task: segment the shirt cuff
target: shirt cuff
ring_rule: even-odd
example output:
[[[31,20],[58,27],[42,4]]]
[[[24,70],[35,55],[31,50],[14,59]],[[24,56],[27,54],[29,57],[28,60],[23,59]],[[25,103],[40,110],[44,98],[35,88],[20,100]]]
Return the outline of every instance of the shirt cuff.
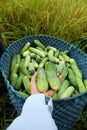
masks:
[[[28,107],[33,105],[38,106],[39,109],[43,109],[47,107],[47,108],[50,112],[51,114],[53,110],[52,98],[47,96],[44,94],[32,94],[31,96],[27,98],[24,104],[23,109],[23,111],[26,107],[30,108]]]

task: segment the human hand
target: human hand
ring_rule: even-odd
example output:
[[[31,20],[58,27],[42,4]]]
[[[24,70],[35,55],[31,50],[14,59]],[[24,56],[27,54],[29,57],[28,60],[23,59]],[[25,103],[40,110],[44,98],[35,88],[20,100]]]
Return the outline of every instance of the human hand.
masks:
[[[38,89],[37,88],[36,79],[38,74],[36,73],[38,72],[35,72],[32,77],[31,80],[30,84],[31,94],[33,94],[40,93]]]
[[[40,92],[39,91],[37,87],[36,80],[38,74],[36,73],[38,72],[35,72],[31,79],[31,80],[30,84],[31,94],[42,93]],[[54,95],[56,91],[51,89],[44,93],[46,96],[50,96]]]

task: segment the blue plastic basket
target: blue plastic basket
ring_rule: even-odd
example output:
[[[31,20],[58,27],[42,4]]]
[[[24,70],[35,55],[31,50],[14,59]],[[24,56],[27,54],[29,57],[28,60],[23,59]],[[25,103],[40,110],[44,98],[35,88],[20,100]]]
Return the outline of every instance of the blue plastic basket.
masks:
[[[83,74],[83,79],[87,79],[87,55],[79,49],[79,45],[85,40],[87,40],[87,39],[85,39],[81,41],[75,46],[72,45],[62,40],[55,37],[49,36],[39,35],[37,36],[31,36],[25,37],[14,42],[7,47],[9,48],[6,48],[0,60],[0,69],[5,82],[6,87],[10,96],[10,98],[14,106],[19,113],[21,112],[22,108],[23,105],[26,99],[22,96],[18,94],[18,92],[14,90],[10,83],[8,79],[9,75],[10,65],[12,57],[14,54],[19,52],[24,45],[25,43],[29,41],[29,42],[33,43],[33,40],[36,39],[40,40],[45,46],[50,45],[55,47],[61,51],[68,50],[70,50],[70,57],[74,58],[77,62],[79,67],[81,70]],[[62,99],[58,99],[53,101],[54,108],[53,113],[53,117],[59,130],[71,130],[76,123],[79,119],[82,112],[87,102],[87,92],[85,92],[83,93],[78,95],[70,98]],[[33,44],[32,45],[33,47]]]

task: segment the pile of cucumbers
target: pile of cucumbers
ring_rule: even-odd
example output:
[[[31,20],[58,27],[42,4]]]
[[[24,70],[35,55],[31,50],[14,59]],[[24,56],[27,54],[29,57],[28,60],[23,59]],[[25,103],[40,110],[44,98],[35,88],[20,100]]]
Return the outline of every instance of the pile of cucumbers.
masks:
[[[87,79],[83,80],[82,73],[77,64],[75,60],[69,56],[69,51],[67,50],[63,51],[60,51],[54,47],[49,45],[50,46],[45,46],[37,39],[32,42],[35,44],[35,47],[32,47],[30,42],[27,42],[20,51],[19,53],[13,55],[11,63],[10,70],[9,80],[11,84],[18,93],[27,98],[30,94],[31,96],[30,87],[30,83],[32,75],[37,71],[38,74],[37,77],[36,81],[38,90],[42,93],[44,93],[50,89],[50,88],[56,91],[56,92],[52,97],[54,100],[60,98],[66,98],[77,95],[78,94],[86,91],[87,89]],[[60,75],[62,80],[59,79],[57,75],[57,74]]]

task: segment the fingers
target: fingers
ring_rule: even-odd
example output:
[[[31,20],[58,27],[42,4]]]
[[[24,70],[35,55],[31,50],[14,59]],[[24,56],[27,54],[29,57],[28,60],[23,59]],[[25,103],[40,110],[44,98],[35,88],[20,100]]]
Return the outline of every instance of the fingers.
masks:
[[[36,79],[38,75],[37,72],[35,72],[31,79],[30,86],[31,90],[31,94],[40,93],[38,89],[37,88]],[[50,97],[54,95],[56,92],[55,90],[49,89],[45,94],[47,95],[45,96],[50,96]],[[62,78],[60,74],[58,72],[57,74],[58,79],[59,77],[60,82],[62,82]]]
[[[60,74],[58,72],[57,74],[58,79],[59,77],[60,82],[62,82],[62,78]]]
[[[36,73],[38,72],[35,72],[31,79],[30,86],[31,90],[31,94],[40,93],[37,88],[36,79],[38,74]]]
[[[54,95],[56,92],[55,90],[49,89],[45,94],[47,95],[45,96],[50,96],[50,97]]]
[[[36,82],[36,78],[38,74],[36,73],[38,72],[35,72],[32,77],[31,79],[31,83],[35,82],[34,83]]]

